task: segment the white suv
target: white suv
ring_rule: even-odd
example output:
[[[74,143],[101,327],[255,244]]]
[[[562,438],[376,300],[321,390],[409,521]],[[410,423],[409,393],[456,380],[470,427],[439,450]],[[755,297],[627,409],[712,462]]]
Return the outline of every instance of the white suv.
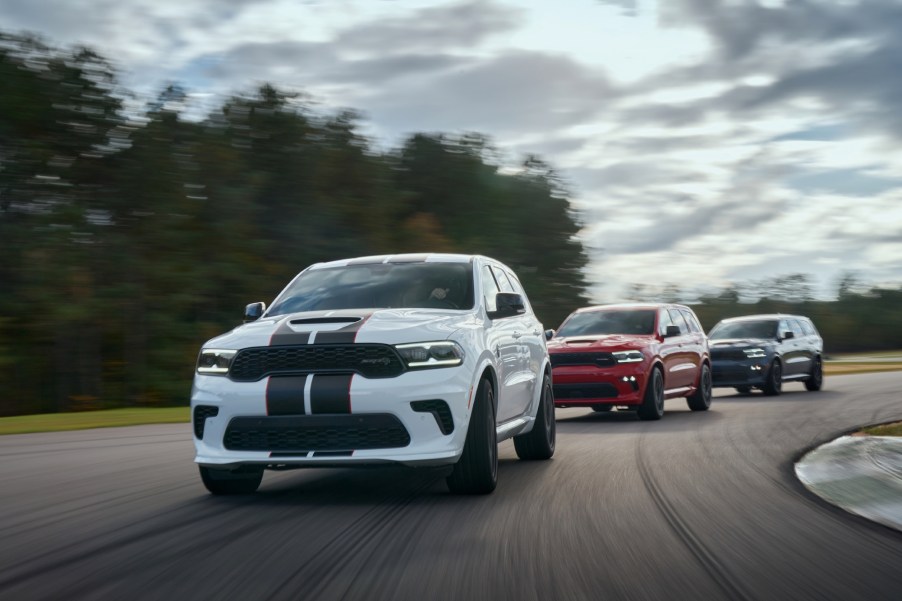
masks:
[[[555,428],[550,365],[542,329],[515,274],[506,266],[487,257],[443,254],[368,256],[319,264],[306,268],[283,290],[267,310],[263,302],[247,305],[245,324],[204,344],[197,362],[191,400],[197,462],[204,485],[214,494],[252,493],[259,487],[264,469],[393,463],[415,466],[454,465],[446,481],[453,493],[489,493],[496,487],[498,442],[512,437],[520,459],[550,459],[555,449]]]

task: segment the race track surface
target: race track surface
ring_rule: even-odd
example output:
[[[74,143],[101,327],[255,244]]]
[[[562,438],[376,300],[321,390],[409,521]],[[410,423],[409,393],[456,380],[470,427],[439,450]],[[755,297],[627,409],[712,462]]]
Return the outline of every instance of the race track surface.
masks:
[[[807,493],[792,475],[792,462],[803,450],[862,424],[902,419],[902,372],[827,378],[824,392],[809,393],[799,384],[786,385],[782,397],[742,396],[720,391],[708,413],[690,413],[682,399],[668,401],[662,422],[638,422],[631,413],[594,414],[586,410],[558,410],[558,450],[551,462],[518,462],[510,441],[502,444],[498,490],[484,498],[449,495],[440,472],[397,468],[306,470],[266,474],[257,496],[215,499],[203,490],[194,463],[189,424],[0,437],[0,600],[190,599],[247,600],[365,599],[370,600],[736,599],[743,600],[902,599],[902,534],[842,512]]]

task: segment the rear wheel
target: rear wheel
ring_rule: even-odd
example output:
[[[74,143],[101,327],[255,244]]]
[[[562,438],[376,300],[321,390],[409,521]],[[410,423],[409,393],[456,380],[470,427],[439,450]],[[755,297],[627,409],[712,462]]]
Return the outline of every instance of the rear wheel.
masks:
[[[663,376],[660,369],[656,367],[652,369],[646,388],[642,404],[638,407],[637,414],[640,420],[660,420],[664,413],[664,383]]]
[[[494,402],[494,392],[491,382],[487,379],[482,379],[478,387],[462,454],[446,481],[451,492],[458,494],[486,494],[493,491],[497,482],[497,467],[498,463],[496,430],[493,406]]]
[[[823,367],[821,358],[819,357],[815,359],[811,374],[805,382],[805,386],[808,391],[817,391],[821,390],[823,383]]]
[[[258,488],[262,480],[263,468],[244,469],[235,471],[223,469],[210,468],[203,466],[199,466],[200,475],[204,485],[211,494],[218,495],[233,495],[254,493]]]
[[[779,360],[774,360],[769,369],[767,379],[763,387],[764,394],[770,396],[777,396],[781,394],[782,388],[782,366]]]
[[[554,411],[553,394],[549,374],[544,374],[540,403],[533,428],[530,432],[514,437],[514,444],[516,452],[519,458],[525,460],[547,460],[553,456],[555,448],[556,425]]]
[[[711,370],[707,363],[703,363],[701,372],[697,389],[691,396],[687,397],[687,404],[692,411],[705,411],[709,409],[712,398],[712,381]]]

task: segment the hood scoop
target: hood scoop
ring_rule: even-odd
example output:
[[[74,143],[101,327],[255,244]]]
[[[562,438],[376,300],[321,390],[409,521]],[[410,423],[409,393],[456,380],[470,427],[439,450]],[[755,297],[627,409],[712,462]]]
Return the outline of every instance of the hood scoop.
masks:
[[[315,318],[309,318],[295,319],[290,321],[290,325],[304,325],[327,324],[349,324],[356,323],[362,319],[359,317],[317,317]]]

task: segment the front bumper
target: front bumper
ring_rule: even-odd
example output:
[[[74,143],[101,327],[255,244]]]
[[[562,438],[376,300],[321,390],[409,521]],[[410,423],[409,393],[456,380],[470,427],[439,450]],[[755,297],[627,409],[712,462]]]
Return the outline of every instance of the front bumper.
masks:
[[[555,407],[574,407],[604,404],[613,405],[637,405],[641,404],[646,382],[647,365],[643,362],[622,364],[609,367],[599,367],[588,365],[558,366],[553,368],[553,383]]]
[[[199,412],[203,422],[194,421],[196,462],[202,465],[233,468],[242,465],[280,466],[351,465],[397,463],[412,465],[442,465],[455,463],[463,450],[474,391],[470,370],[460,367],[407,372],[395,378],[369,379],[355,374],[350,383],[348,413],[313,413],[307,401],[305,414],[272,416],[268,414],[266,398],[270,377],[257,382],[235,382],[226,377],[195,375],[191,401],[193,420]],[[440,401],[444,403],[425,403],[421,401]]]
[[[756,358],[741,360],[712,360],[712,383],[714,387],[760,386],[766,382],[768,360]]]

